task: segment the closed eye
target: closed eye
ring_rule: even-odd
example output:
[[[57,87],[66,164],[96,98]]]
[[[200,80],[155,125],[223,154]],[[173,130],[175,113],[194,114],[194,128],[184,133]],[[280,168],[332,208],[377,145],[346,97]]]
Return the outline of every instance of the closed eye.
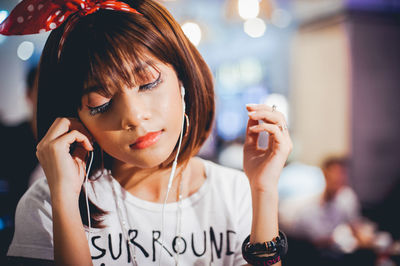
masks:
[[[110,101],[99,106],[94,107],[88,106],[87,106],[89,110],[90,115],[94,116],[95,115],[100,113],[104,113],[108,111],[111,106],[112,100],[110,100]],[[156,80],[150,83],[149,83],[139,86],[139,90],[142,91],[146,91],[151,90],[155,88],[161,83],[162,83],[161,74],[160,72]]]
[[[87,106],[90,111],[89,110],[90,115],[94,116],[95,115],[99,113],[103,113],[107,111],[111,106],[112,99],[111,101],[110,99],[110,101],[106,103],[99,106],[93,107]]]
[[[161,72],[159,72],[158,78],[154,81],[150,83],[139,86],[139,90],[142,91],[150,90],[157,87],[162,81],[161,76]]]

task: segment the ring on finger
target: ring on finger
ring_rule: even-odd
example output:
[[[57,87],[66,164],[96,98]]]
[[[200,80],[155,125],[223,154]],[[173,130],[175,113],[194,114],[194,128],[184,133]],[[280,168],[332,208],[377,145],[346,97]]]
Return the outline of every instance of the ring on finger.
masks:
[[[277,108],[276,104],[275,106],[274,104],[272,107],[272,112],[275,112]]]
[[[283,126],[280,124],[278,124],[279,129],[282,131],[284,131],[288,129],[287,125],[285,124],[283,124]]]

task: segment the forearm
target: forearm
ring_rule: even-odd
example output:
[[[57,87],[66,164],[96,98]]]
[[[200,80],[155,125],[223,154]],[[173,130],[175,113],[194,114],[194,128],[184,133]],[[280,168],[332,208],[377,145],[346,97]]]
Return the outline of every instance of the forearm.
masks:
[[[252,200],[253,214],[251,234],[250,239],[250,243],[262,243],[266,241],[270,241],[279,235],[278,220],[278,192],[277,188],[272,188],[274,189],[259,191],[252,188]],[[281,262],[279,262],[274,265],[281,265]]]
[[[78,199],[74,198],[70,199],[58,197],[52,197],[53,223],[54,254],[54,260],[56,265],[66,265],[83,266],[92,265],[91,257],[87,239],[81,219],[78,204]]]
[[[253,215],[251,235],[250,240],[251,243],[269,241],[278,235],[279,231],[278,226],[278,194],[277,190],[273,190],[269,191],[260,192],[252,191],[252,199]]]
[[[276,110],[277,108],[275,105],[271,107],[263,104],[249,104],[245,106],[248,111],[249,119],[247,126],[244,148],[243,168],[249,179],[251,189],[253,213],[250,243],[263,243],[267,241],[271,241],[279,235],[278,222],[278,181],[282,170],[293,146],[288,130],[284,115]],[[262,132],[268,133],[268,147],[265,149],[260,148],[258,144],[259,138]],[[274,265],[282,265],[279,262]]]

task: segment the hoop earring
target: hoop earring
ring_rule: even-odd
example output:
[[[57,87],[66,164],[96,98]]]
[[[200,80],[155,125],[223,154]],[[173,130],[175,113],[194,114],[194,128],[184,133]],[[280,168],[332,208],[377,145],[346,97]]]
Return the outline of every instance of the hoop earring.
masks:
[[[186,125],[185,132],[186,130],[184,137],[188,137],[187,136],[189,132],[189,127],[190,123],[189,125],[189,119],[186,113],[185,114]]]

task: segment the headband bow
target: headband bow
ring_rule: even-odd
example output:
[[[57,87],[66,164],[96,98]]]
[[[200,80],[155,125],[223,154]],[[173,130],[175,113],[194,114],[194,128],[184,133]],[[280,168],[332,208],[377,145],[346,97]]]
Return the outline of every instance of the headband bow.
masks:
[[[139,12],[123,2],[116,0],[33,0],[24,0],[15,7],[10,14],[0,25],[0,34],[7,35],[20,35],[33,34],[45,32],[52,30],[58,27],[70,16],[77,13],[80,16],[85,16],[93,13],[101,9],[105,9],[121,11],[140,14]]]

